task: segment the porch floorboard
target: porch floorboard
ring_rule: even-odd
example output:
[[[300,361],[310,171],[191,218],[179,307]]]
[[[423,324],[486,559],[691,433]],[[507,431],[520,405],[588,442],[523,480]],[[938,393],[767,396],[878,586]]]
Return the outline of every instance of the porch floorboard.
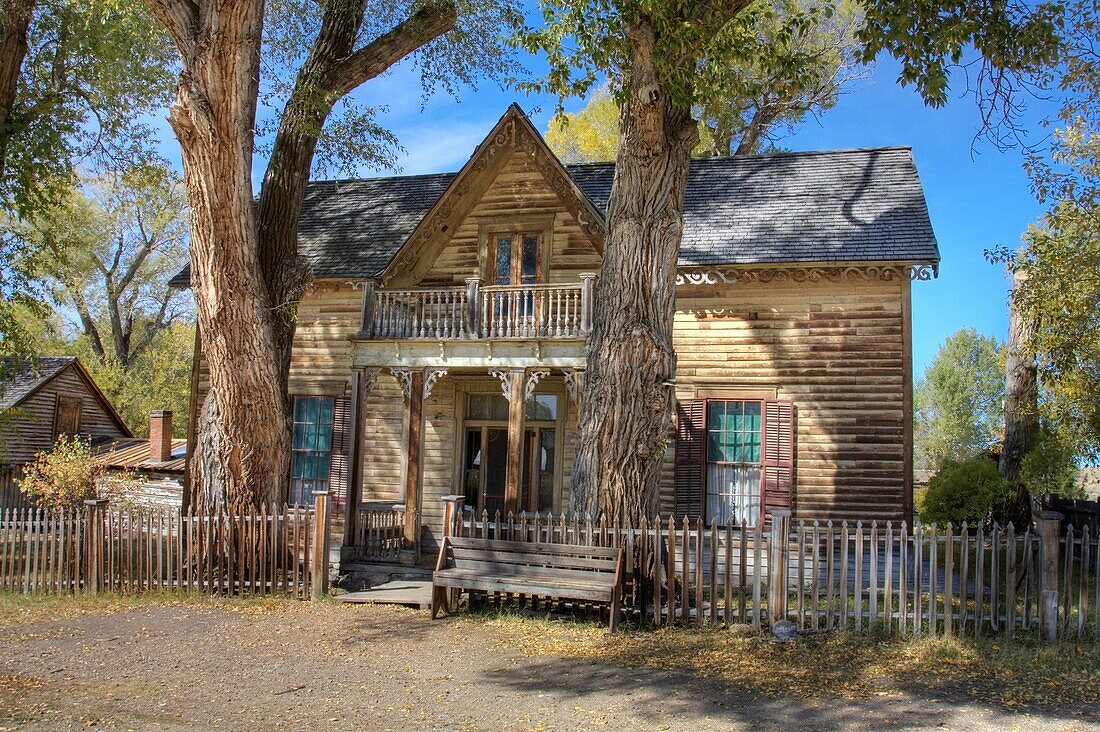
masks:
[[[384,604],[410,606],[429,610],[431,603],[432,581],[398,580],[382,584],[367,590],[345,593],[335,597],[340,601],[350,603]]]

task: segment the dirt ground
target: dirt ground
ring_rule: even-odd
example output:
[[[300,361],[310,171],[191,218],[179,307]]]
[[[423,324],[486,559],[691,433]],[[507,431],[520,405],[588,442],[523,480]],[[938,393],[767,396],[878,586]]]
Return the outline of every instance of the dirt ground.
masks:
[[[968,696],[965,688],[938,687],[934,693],[887,691],[850,699],[826,696],[798,699],[700,675],[689,669],[634,668],[613,663],[531,653],[504,624],[475,618],[449,618],[430,623],[427,613],[396,608],[284,602],[169,602],[0,619],[0,729],[52,730],[87,729],[181,730],[341,729],[542,730],[632,729],[673,730],[781,729],[788,730],[864,729],[1057,730],[1100,729],[1100,709],[1090,702],[1034,706],[1019,712]]]

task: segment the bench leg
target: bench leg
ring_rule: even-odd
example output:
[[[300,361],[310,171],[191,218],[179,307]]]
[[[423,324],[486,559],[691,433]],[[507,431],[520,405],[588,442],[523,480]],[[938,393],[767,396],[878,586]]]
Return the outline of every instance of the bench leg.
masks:
[[[431,615],[431,619],[434,620],[437,618],[440,608],[442,594],[447,592],[446,588],[436,587],[434,584],[432,590]]]
[[[609,630],[611,634],[615,633],[617,629],[619,621],[619,617],[621,612],[621,590],[615,589],[613,593],[610,611],[610,617]]]

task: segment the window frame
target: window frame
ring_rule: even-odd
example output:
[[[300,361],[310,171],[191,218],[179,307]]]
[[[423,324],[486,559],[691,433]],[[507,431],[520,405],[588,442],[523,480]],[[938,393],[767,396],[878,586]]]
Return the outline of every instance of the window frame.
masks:
[[[286,498],[288,505],[297,506],[307,506],[313,504],[309,502],[303,503],[291,503],[291,499],[295,480],[305,480],[294,475],[296,456],[300,453],[327,455],[328,463],[327,473],[325,481],[325,490],[331,490],[332,478],[332,467],[336,426],[337,400],[341,397],[331,394],[307,394],[291,394],[291,460],[287,485],[287,494]],[[298,399],[329,399],[332,403],[332,420],[329,424],[329,436],[328,443],[329,447],[327,451],[300,449],[294,448],[295,425],[302,424],[309,425],[322,423],[306,422],[299,422],[294,419]],[[349,471],[353,468],[349,464]]]
[[[466,458],[466,439],[468,430],[480,429],[482,445],[487,438],[487,429],[492,428],[508,427],[508,420],[478,419],[466,418],[469,396],[477,394],[501,395],[500,382],[496,379],[472,378],[457,378],[455,386],[455,432],[457,447],[453,464],[452,485],[454,494],[465,496]],[[565,431],[571,404],[563,378],[548,377],[539,383],[531,396],[552,395],[557,396],[557,412],[555,420],[524,420],[524,444],[526,449],[527,431],[550,427],[555,430],[555,447],[552,513],[561,513],[563,496]],[[480,467],[479,486],[484,486],[486,482],[487,463],[483,460]],[[484,500],[483,490],[475,510],[480,514]],[[520,511],[530,511],[526,506],[522,506]]]
[[[766,411],[766,399],[753,396],[708,396],[700,399],[703,403],[703,432],[701,483],[700,487],[701,497],[700,515],[703,523],[709,523],[711,518],[708,514],[709,492],[708,470],[710,465],[724,465],[746,467],[754,467],[759,469],[759,477],[756,488],[756,496],[758,500],[759,520],[764,514],[764,494]],[[742,461],[713,461],[709,460],[710,442],[710,411],[712,405],[729,403],[754,404],[758,405],[759,429],[758,427],[759,443],[758,459],[754,462]],[[714,430],[714,432],[730,432],[730,430]],[[737,430],[738,433],[747,434],[746,430]]]
[[[535,283],[545,283],[549,281],[550,260],[554,235],[554,216],[544,216],[542,217],[509,217],[481,223],[479,227],[479,266],[482,282],[486,285],[497,285],[496,272],[497,238],[503,236],[511,236],[513,253],[510,276],[513,281],[512,285],[520,284],[522,269],[522,241],[524,236],[534,236],[538,237]],[[520,257],[514,257],[517,248],[517,240]]]

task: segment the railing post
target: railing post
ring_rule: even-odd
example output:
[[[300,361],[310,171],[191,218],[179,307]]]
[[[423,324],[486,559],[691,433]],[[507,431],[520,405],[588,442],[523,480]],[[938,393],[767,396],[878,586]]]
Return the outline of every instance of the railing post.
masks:
[[[466,330],[465,334],[467,338],[478,338],[480,331],[480,325],[479,318],[480,278],[476,277],[466,278],[467,292],[466,315]]]
[[[456,536],[462,533],[457,525],[461,518],[461,505],[465,498],[463,495],[445,495],[440,498],[444,505],[441,539],[450,536]]]
[[[787,611],[787,578],[789,554],[789,543],[788,539],[791,510],[787,508],[774,508],[771,512],[771,528],[768,563],[768,611],[770,623],[773,627],[778,622],[786,619]]]
[[[363,339],[369,339],[374,337],[374,314],[376,281],[373,279],[368,279],[364,281],[364,290],[362,303],[360,328],[356,338]]]
[[[592,326],[592,317],[594,293],[594,286],[596,274],[592,273],[584,273],[580,275],[582,281],[581,304],[581,315],[580,330],[582,335],[586,336],[591,332]]]
[[[314,491],[314,514],[312,554],[311,561],[311,601],[319,601],[328,591],[329,578],[328,573],[329,536],[328,523],[328,491]]]
[[[100,572],[101,562],[101,551],[103,534],[102,527],[103,518],[102,512],[108,503],[106,499],[91,499],[83,501],[86,508],[84,539],[84,553],[86,570],[85,583],[85,589],[92,595],[98,594],[102,584],[102,580]]]
[[[1062,514],[1055,511],[1044,511],[1040,514],[1039,529],[1041,544],[1040,554],[1041,568],[1041,590],[1039,608],[1040,629],[1044,639],[1052,642],[1057,638],[1059,622],[1058,615],[1059,610],[1058,593],[1059,561],[1059,545]]]

